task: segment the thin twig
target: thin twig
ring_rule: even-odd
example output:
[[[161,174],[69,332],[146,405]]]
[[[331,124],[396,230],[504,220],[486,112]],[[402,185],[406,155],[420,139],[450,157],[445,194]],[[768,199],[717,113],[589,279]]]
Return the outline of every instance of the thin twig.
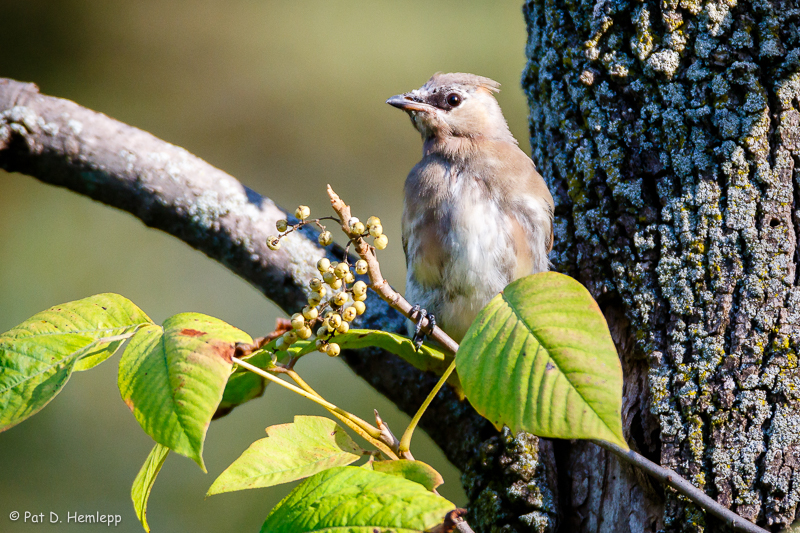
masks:
[[[638,467],[658,480],[672,487],[698,505],[724,522],[735,531],[746,533],[766,533],[768,532],[725,507],[670,469],[658,465],[632,450],[626,450],[614,444],[597,440],[591,440],[594,444],[612,453],[624,461]]]
[[[371,283],[371,287],[385,302],[411,320],[412,305],[388,284],[382,275],[378,261],[373,248],[359,235],[351,235],[348,221],[352,218],[350,209],[333,190],[329,184],[327,190],[331,201],[332,207],[339,217],[341,221],[342,230],[350,237],[355,251],[368,265],[368,275]],[[453,355],[458,348],[458,344],[438,327],[434,327],[428,336],[436,341]],[[427,318],[423,318],[419,321],[423,328],[429,327],[429,322]]]

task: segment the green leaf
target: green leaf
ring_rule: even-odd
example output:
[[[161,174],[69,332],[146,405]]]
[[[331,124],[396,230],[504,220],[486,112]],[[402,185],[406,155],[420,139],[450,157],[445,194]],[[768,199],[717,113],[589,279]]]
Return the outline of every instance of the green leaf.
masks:
[[[269,382],[264,378],[238,365],[229,378],[223,393],[222,399],[213,418],[217,419],[226,415],[236,407],[251,400],[261,396]],[[275,348],[275,340],[260,348],[242,359],[259,368],[266,369],[270,367],[272,358],[271,353]],[[278,362],[285,362],[289,357],[286,351],[276,353]],[[293,345],[291,349],[304,348],[304,346]]]
[[[212,419],[216,419],[226,415],[236,407],[251,400],[263,395],[267,383],[265,379],[252,372],[234,372],[230,376],[223,392],[222,398]]]
[[[157,443],[151,451],[142,467],[134,480],[131,490],[131,496],[134,506],[136,514],[146,532],[150,533],[150,529],[146,519],[147,504],[152,487],[170,451],[169,449]]]
[[[442,522],[446,514],[455,508],[454,504],[427,490],[421,485],[403,478],[362,468],[345,466],[332,468],[319,473],[304,481],[273,509],[261,528],[261,533],[372,533],[389,529],[397,533],[422,532]]]
[[[34,316],[0,336],[0,431],[6,430],[38,412],[58,394],[68,380],[73,370],[87,370],[113,355],[130,334],[143,325],[152,323],[148,316],[130,301],[116,294],[100,294],[91,297],[53,307]]]
[[[515,432],[522,430],[544,437],[568,439],[601,439],[627,448],[622,432],[621,417],[622,375],[620,363],[604,317],[589,293],[579,282],[562,274],[547,272],[516,280],[482,310],[467,332],[456,356],[457,369],[467,397],[476,410],[499,428],[505,423]]]
[[[361,457],[363,450],[333,421],[324,417],[310,416],[296,416],[293,423],[278,425],[267,428],[268,437],[255,442],[215,480],[208,492],[208,496],[221,493],[253,488],[267,487],[304,478],[331,467],[351,464]]]
[[[397,334],[376,330],[364,330],[354,329],[343,335],[337,334],[333,340],[343,349],[359,349],[374,346],[381,348],[402,358],[420,370],[433,372],[440,375],[446,370],[452,359],[447,357],[441,350],[424,343],[417,352],[411,339]]]
[[[130,342],[120,361],[118,384],[122,397],[146,433],[159,443],[194,460],[205,471],[202,455],[203,443],[208,426],[221,398],[232,367],[231,359],[236,342],[252,343],[252,339],[245,333],[215,318],[195,313],[183,313],[167,319],[162,327],[153,325],[142,328]]]
[[[432,491],[444,483],[442,476],[434,469],[430,466],[420,461],[401,459],[400,460],[380,461],[373,461],[370,465],[373,470],[387,474],[399,476],[422,485],[428,490]]]

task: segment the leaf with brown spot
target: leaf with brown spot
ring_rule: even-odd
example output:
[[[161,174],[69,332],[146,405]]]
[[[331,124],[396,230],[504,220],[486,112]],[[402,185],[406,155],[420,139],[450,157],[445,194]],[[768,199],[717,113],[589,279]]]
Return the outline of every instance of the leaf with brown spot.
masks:
[[[124,401],[133,403],[133,414],[142,427],[156,442],[192,459],[205,471],[202,455],[204,438],[210,421],[219,404],[232,368],[231,359],[236,343],[253,343],[249,335],[218,319],[197,313],[183,313],[167,319],[161,327],[154,325],[143,328],[131,341],[121,358],[118,383]]]

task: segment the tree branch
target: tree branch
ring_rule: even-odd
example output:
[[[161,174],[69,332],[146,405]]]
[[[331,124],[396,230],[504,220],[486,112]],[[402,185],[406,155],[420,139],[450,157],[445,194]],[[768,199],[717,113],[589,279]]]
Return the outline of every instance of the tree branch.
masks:
[[[307,227],[284,238],[278,252],[267,249],[266,237],[276,233],[275,221],[292,217],[272,201],[247,188],[231,176],[186,151],[145,132],[63,99],[41,95],[36,86],[0,77],[0,169],[26,174],[52,185],[61,186],[132,214],[149,226],[169,233],[231,269],[290,314],[306,303],[306,282],[317,274],[316,261],[324,255],[341,259],[342,249],[334,245],[323,249],[317,243],[315,230]],[[342,358],[352,369],[406,412],[413,414],[436,382],[436,376],[425,375],[398,358],[375,348],[343,353]],[[454,437],[464,431],[477,439],[494,434],[487,422],[445,390],[431,408],[436,424],[421,424],[457,467],[464,469],[473,440]],[[379,298],[372,294],[359,326],[396,332],[404,330],[404,318]]]

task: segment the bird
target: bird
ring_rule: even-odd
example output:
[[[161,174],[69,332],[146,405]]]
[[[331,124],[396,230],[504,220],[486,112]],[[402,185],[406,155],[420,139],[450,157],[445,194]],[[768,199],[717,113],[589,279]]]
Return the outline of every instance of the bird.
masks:
[[[481,309],[515,279],[549,270],[549,254],[553,246],[553,199],[544,180],[512,134],[494,94],[499,92],[500,84],[486,77],[465,73],[435,73],[421,88],[391,97],[385,102],[406,112],[423,140],[422,158],[411,170],[405,181],[402,223],[402,241],[407,267],[406,299],[415,306],[410,325],[417,345],[421,344],[420,318],[427,315],[432,325],[437,325],[455,341],[460,342]]]

